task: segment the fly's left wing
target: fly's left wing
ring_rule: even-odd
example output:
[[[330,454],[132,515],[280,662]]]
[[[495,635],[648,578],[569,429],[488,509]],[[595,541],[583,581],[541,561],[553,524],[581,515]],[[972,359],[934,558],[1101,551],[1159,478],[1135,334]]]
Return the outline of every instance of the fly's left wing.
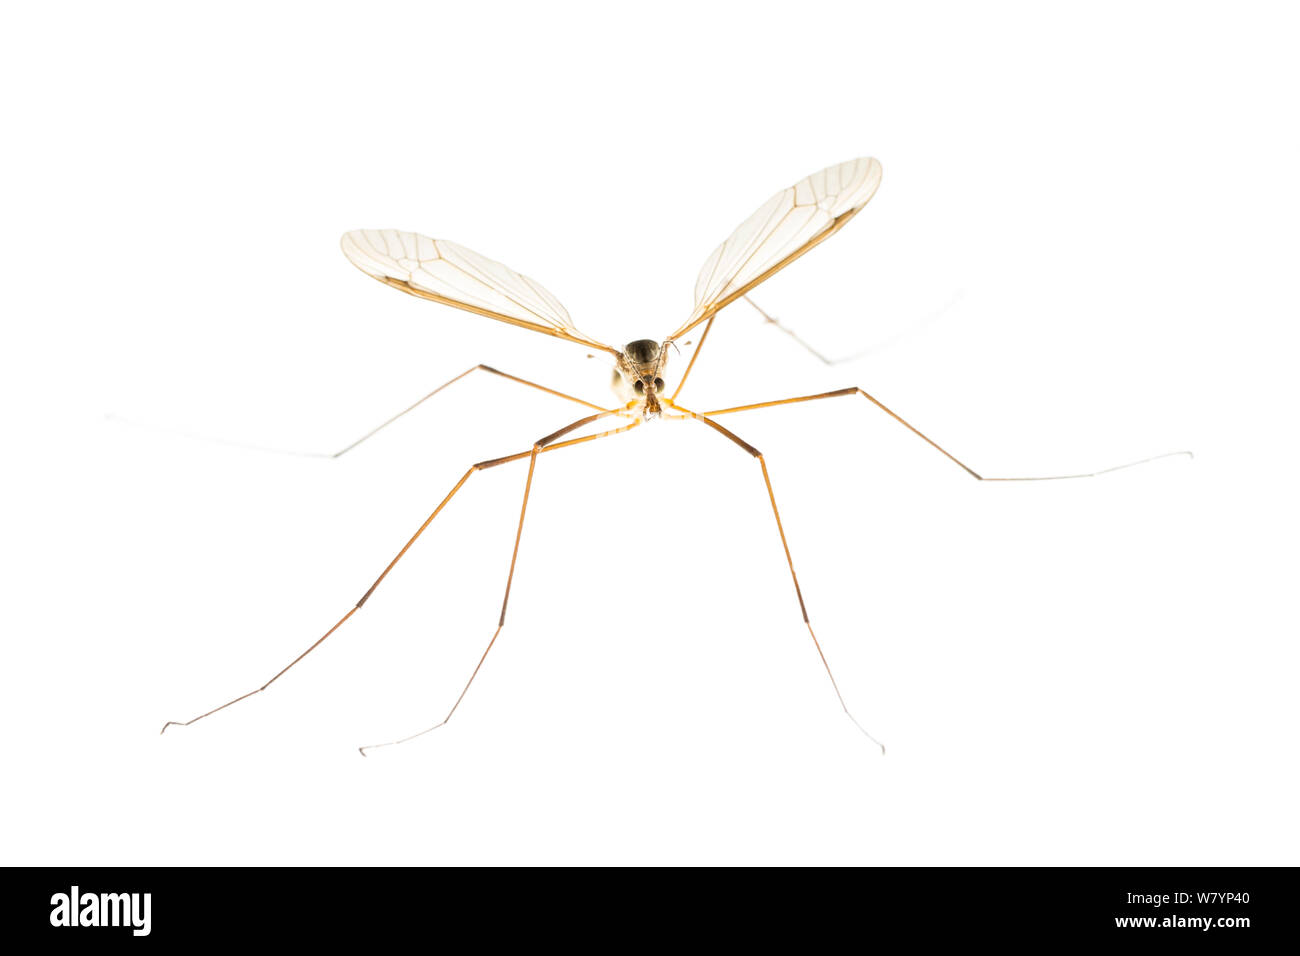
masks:
[[[836,232],[871,199],[880,183],[882,172],[879,162],[873,158],[861,158],[826,168],[773,196],[745,221],[709,257],[698,276],[695,292],[695,308],[689,320],[667,338],[674,339],[689,331]]]
[[[493,260],[446,240],[436,240],[413,232],[390,230],[354,230],[343,235],[340,245],[346,257],[364,273],[410,294],[592,348],[620,354],[613,349],[577,330],[562,304],[537,282]]]

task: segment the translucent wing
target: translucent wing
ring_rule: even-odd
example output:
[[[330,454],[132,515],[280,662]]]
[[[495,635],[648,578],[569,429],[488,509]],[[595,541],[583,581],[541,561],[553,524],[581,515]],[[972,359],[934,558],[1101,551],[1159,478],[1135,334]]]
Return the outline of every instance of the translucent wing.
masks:
[[[347,258],[366,274],[411,294],[590,347],[619,353],[577,330],[564,307],[543,286],[495,261],[446,240],[436,240],[410,231],[388,230],[353,230],[342,236],[341,247]]]
[[[668,338],[676,338],[716,313],[838,230],[871,199],[879,185],[883,171],[875,158],[861,158],[826,168],[773,196],[745,221],[709,257],[698,276],[695,291],[695,308],[690,319]]]

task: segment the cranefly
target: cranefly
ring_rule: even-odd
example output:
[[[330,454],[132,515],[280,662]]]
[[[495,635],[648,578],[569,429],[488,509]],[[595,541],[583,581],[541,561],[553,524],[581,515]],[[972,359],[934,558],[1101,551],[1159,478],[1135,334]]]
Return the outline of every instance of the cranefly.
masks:
[[[573,343],[589,351],[606,352],[614,361],[613,385],[620,402],[609,408],[481,364],[467,370],[331,457],[345,453],[456,381],[478,370],[585,406],[589,413],[535,441],[528,450],[472,464],[351,609],[324,634],[263,685],[185,722],[170,721],[162,727],[190,724],[263,691],[327,639],[367,601],[398,562],[475,473],[527,458],[528,469],[507,582],[497,627],[455,702],[440,721],[412,735],[359,750],[401,743],[443,726],[452,718],[503,629],[538,455],[627,432],[658,418],[695,420],[755,458],[761,472],[803,620],[843,710],[864,735],[884,749],[850,713],[809,619],[763,453],[714,419],[725,415],[783,405],[860,395],[980,481],[1028,481],[1090,477],[1154,459],[1078,475],[996,478],[978,474],[862,388],[854,387],[699,412],[677,402],[719,312],[841,229],[871,200],[881,182],[881,166],[874,158],[860,158],[823,169],[771,197],[714,250],[697,276],[694,311],[681,325],[663,339],[639,339],[617,349],[579,331],[560,302],[535,281],[455,243],[399,230],[355,230],[342,236],[342,251],[361,271],[403,292]],[[694,351],[670,396],[664,378],[670,352],[678,340],[702,325]],[[618,427],[567,439],[579,429],[605,419],[627,422]]]

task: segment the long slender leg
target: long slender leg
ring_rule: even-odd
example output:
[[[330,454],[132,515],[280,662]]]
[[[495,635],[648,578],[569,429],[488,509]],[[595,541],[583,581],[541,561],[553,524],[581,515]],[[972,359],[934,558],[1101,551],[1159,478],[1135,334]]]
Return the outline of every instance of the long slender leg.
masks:
[[[1028,481],[1061,480],[1096,476],[1169,457],[1184,455],[1194,457],[1190,451],[1170,452],[1088,473],[1050,476],[1006,477],[990,477],[981,475],[947,451],[877,399],[859,387],[850,387],[829,392],[737,406],[700,413],[706,416],[715,416],[776,406],[814,401],[860,394],[876,406],[963,469],[978,481]]]
[[[764,457],[760,451],[704,414],[696,413],[670,402],[669,405],[678,411],[709,426],[758,460],[762,473],[803,618],[824,667],[843,710],[859,731],[879,747],[883,756],[886,747],[865,729],[848,708],[818,639],[812,627],[795,570]]]
[[[785,326],[781,322],[761,308],[751,297],[743,296],[744,300],[761,315],[765,322],[778,329],[828,367],[857,359],[862,353],[840,359],[830,359],[817,350],[792,330]],[[717,313],[713,313],[708,320],[685,371],[671,397],[674,402],[680,393],[704,345]],[[936,314],[942,314],[951,304],[950,304]]]
[[[943,306],[927,315],[912,320],[906,329],[883,341],[849,355],[834,359],[830,359],[793,331],[763,309],[749,296],[743,297],[747,303],[761,315],[766,324],[771,325],[783,333],[825,365],[832,366],[849,363],[866,355],[888,347],[946,314],[963,297],[959,292],[953,296]]]
[[[109,413],[105,419],[136,427],[141,427],[189,438],[246,449],[305,458],[336,459],[347,453],[418,407],[445,389],[476,371],[482,371],[509,380],[599,411],[604,407],[568,394],[500,371],[480,363],[439,386],[405,409],[385,421],[345,447],[333,453],[303,452],[201,435],[160,426],[146,425]]]
[[[529,454],[529,467],[506,586],[497,627],[458,697],[446,715],[438,722],[420,731],[398,739],[379,744],[360,747],[361,756],[366,756],[367,751],[403,743],[424,735],[445,725],[455,713],[478,674],[504,626],[508,602],[513,581],[537,457],[555,439],[602,416],[590,416],[537,441]],[[638,420],[629,425],[588,437],[592,439],[627,431],[640,425],[642,420]]]
[[[683,387],[704,345],[717,313],[709,318],[689,361],[687,367],[671,397],[671,400],[675,401]]]
[[[436,388],[402,411],[398,413],[353,442],[335,453],[320,457],[339,458],[419,406],[446,388],[477,371],[482,371],[585,406],[598,411],[604,410],[601,406],[533,382],[503,372],[483,364],[479,364],[454,377]]]
[[[554,443],[555,439],[573,430],[598,419],[625,411],[621,408],[609,410],[582,419],[536,443],[531,450],[504,457],[482,461],[471,466],[396,555],[360,599],[325,633],[264,684],[221,705],[186,721],[167,721],[159,733],[164,733],[169,726],[187,726],[265,690],[321,644],[358,610],[362,607],[390,572],[474,473],[525,458],[530,458],[529,482],[531,482],[532,465],[538,453],[569,447],[635,427],[639,422],[610,431]],[[501,616],[504,621],[504,602]]]
[[[765,322],[772,325],[785,334],[820,361],[828,366],[837,364],[836,360],[829,359],[810,345],[793,331],[782,324],[775,318],[762,309],[754,300],[745,295],[744,300],[761,315]]]

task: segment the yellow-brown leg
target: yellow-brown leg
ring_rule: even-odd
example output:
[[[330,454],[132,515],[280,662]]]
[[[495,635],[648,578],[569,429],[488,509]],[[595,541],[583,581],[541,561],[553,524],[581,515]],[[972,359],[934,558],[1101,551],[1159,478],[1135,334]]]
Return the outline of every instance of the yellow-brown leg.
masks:
[[[879,747],[883,756],[885,752],[885,746],[866,730],[848,708],[819,641],[812,627],[795,570],[764,457],[760,451],[704,414],[693,412],[669,401],[669,405],[676,410],[707,425],[737,445],[759,461],[765,483],[804,622],[806,626],[843,710],[859,731]]]
[[[486,468],[524,457],[529,457],[529,467],[506,586],[497,627],[460,694],[446,715],[438,722],[420,731],[398,739],[379,744],[360,747],[359,751],[364,757],[369,750],[402,743],[436,730],[446,724],[454,714],[471,686],[504,626],[507,606],[513,581],[536,461],[539,453],[552,449],[628,431],[642,424],[640,419],[631,424],[594,435],[554,445],[550,444],[564,434],[614,412],[607,412],[577,421],[538,441],[529,452],[486,463]]]
[[[346,621],[362,607],[390,572],[475,472],[526,458],[530,458],[529,486],[537,454],[580,444],[636,427],[640,422],[609,431],[560,442],[555,440],[568,432],[604,417],[619,414],[624,408],[606,410],[573,423],[534,444],[531,450],[504,457],[479,462],[471,466],[385,568],[359,600],[333,626],[264,684],[221,705],[186,721],[169,721],[164,724],[160,733],[172,726],[187,726],[265,690],[327,639]],[[501,623],[504,622],[505,603],[503,601]],[[514,560],[512,556],[511,573],[513,577]],[[520,529],[521,534],[523,516],[521,512]],[[518,535],[514,549],[517,555]],[[508,582],[506,597],[510,594]]]
[[[750,404],[708,411],[700,414],[712,417],[752,410],[860,394],[869,401],[959,466],[975,479],[982,481],[1028,481],[1061,480],[1096,476],[1168,457],[1184,455],[1192,458],[1192,453],[1188,451],[1166,453],[1088,473],[1048,476],[1012,477],[988,477],[980,474],[957,458],[867,392],[859,387],[851,387],[828,392]]]
[[[598,411],[603,410],[601,406],[533,382],[497,370],[484,364],[479,364],[454,377],[433,390],[405,409],[387,420],[337,452],[319,457],[339,458],[436,395],[440,392],[476,371],[482,371],[585,406]]]

